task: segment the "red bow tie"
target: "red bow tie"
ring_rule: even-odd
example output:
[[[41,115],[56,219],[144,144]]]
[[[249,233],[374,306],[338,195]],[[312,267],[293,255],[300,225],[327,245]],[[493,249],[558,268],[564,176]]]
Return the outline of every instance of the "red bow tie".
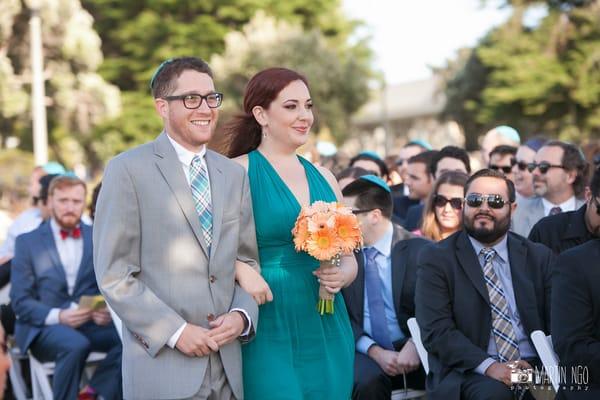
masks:
[[[81,231],[80,227],[77,227],[69,231],[62,229],[60,230],[60,234],[62,239],[65,240],[70,236],[75,239],[79,239],[81,236]]]

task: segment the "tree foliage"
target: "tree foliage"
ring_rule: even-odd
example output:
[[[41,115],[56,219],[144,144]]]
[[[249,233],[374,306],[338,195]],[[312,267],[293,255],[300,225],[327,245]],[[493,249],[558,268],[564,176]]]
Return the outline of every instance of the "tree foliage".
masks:
[[[600,136],[600,1],[590,2],[553,2],[565,4],[550,4],[547,15],[533,28],[525,27],[522,22],[524,13],[529,5],[524,2],[513,2],[514,13],[507,22],[488,34],[469,55],[455,65],[450,64],[446,70],[448,103],[445,112],[447,116],[457,119],[466,129],[469,144],[474,145],[475,137],[491,126],[505,124],[513,126],[526,136],[539,133],[571,140],[580,140],[594,136]]]

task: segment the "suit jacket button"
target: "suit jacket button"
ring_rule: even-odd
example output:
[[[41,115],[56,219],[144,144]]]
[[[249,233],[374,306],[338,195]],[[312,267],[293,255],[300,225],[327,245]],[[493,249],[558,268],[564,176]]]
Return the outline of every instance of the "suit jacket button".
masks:
[[[217,279],[214,275],[210,275],[209,279],[210,283],[214,283]]]
[[[212,321],[215,320],[215,315],[211,313],[209,313],[206,318],[208,321]]]

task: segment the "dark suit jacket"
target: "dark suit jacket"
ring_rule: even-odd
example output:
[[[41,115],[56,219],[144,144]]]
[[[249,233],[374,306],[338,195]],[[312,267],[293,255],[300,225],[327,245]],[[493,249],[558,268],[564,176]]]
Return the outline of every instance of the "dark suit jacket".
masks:
[[[427,378],[428,399],[459,399],[461,386],[465,373],[470,372],[488,357],[487,350],[490,338],[491,324],[491,313],[488,294],[481,265],[466,232],[460,231],[440,242],[428,245],[419,253],[416,293],[416,315],[421,331],[422,341],[428,352],[430,371]],[[512,279],[516,303],[524,329],[528,337],[535,330],[550,331],[550,293],[552,252],[543,245],[533,243],[518,235],[509,232],[507,241]]]
[[[12,263],[11,286],[10,296],[17,319],[15,330],[15,340],[24,354],[45,325],[45,319],[52,308],[68,308],[71,303],[78,303],[81,295],[96,295],[100,293],[95,278],[92,258],[92,227],[82,223],[81,228],[84,245],[82,258],[72,295],[68,294],[68,288],[64,270],[56,246],[49,221],[41,224],[37,229],[17,237],[15,244],[15,253]]]
[[[408,210],[411,206],[419,204],[419,200],[414,200],[403,194],[403,187],[401,192],[393,192],[393,214],[402,226],[403,226],[406,216]]]
[[[556,398],[571,399],[600,399],[600,266],[597,262],[600,258],[600,240],[596,239],[561,253],[556,262],[553,275],[552,308],[552,340],[561,366],[565,368],[567,382],[560,382],[568,387],[573,383],[571,375],[572,367],[587,368],[589,378],[587,391],[564,391]]]
[[[587,229],[584,217],[588,206],[584,205],[575,211],[561,213],[543,218],[534,225],[529,235],[529,239],[535,242],[544,244],[556,253],[561,253],[566,250],[584,243],[594,238],[592,234]]]
[[[422,217],[424,206],[424,204],[417,204],[410,207],[407,211],[406,218],[403,226],[407,230],[411,232],[420,229],[422,221]]]
[[[421,238],[416,238],[399,226],[394,226],[391,255],[392,267],[392,291],[396,315],[402,332],[407,336],[393,345],[398,351],[410,336],[407,324],[407,320],[415,315],[414,310],[414,293],[416,281],[416,261],[418,252],[428,241]],[[356,342],[361,337],[366,334],[363,329],[364,325],[364,294],[365,288],[364,259],[362,251],[357,253],[358,269],[357,277],[352,284],[342,290],[344,298],[348,311],[354,335]]]

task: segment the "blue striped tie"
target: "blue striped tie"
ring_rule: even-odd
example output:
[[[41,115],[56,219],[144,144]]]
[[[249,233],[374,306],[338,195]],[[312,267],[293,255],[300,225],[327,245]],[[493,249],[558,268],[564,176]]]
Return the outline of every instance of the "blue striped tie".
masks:
[[[496,255],[496,251],[491,248],[483,248],[480,253],[484,258],[484,262],[483,271],[490,302],[492,321],[492,329],[498,353],[499,361],[504,362],[518,360],[520,357],[517,340],[509,314],[508,304],[503,291],[502,286],[493,268],[492,261]]]
[[[194,156],[190,166],[190,181],[192,194],[202,229],[203,236],[208,246],[210,247],[212,240],[212,215],[210,187],[206,167],[199,156]]]

